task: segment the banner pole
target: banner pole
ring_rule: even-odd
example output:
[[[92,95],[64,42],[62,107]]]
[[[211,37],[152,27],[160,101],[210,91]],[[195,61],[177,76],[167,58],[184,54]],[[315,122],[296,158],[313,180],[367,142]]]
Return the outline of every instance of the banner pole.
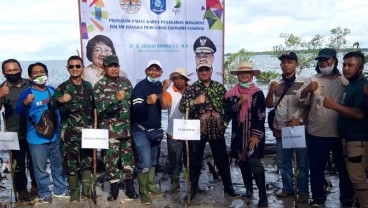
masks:
[[[188,140],[185,140],[186,150],[186,155],[187,177],[186,182],[187,180],[187,203],[186,205],[187,207],[190,206],[190,198],[191,198],[190,194],[191,190],[190,175],[190,170],[189,153],[189,147]],[[189,103],[186,104],[185,120],[188,120],[189,114]]]
[[[92,196],[93,202],[96,206],[97,205],[97,201],[96,184],[97,183],[96,176],[97,169],[96,158],[97,156],[96,149],[95,147],[93,150],[93,179]],[[94,113],[94,129],[97,129],[97,111],[95,108]]]
[[[15,202],[18,202],[18,199],[15,187],[14,180],[14,173],[13,164],[12,151],[10,150],[8,150],[9,156],[10,174],[11,172],[12,186],[13,192],[14,194]],[[4,123],[4,132],[6,132],[7,126],[7,125],[5,117],[5,112],[2,112],[2,115]],[[10,197],[10,204],[12,208],[12,200]]]

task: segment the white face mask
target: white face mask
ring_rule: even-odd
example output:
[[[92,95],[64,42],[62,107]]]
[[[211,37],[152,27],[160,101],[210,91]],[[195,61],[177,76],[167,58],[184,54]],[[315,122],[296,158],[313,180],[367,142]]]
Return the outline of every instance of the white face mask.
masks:
[[[47,79],[48,79],[46,75],[41,76],[37,77],[32,80],[35,84],[40,85],[44,85],[46,83]]]
[[[335,69],[334,62],[331,66],[323,68],[319,67],[319,71],[320,70],[322,74],[327,75],[328,75],[333,71],[334,67]]]

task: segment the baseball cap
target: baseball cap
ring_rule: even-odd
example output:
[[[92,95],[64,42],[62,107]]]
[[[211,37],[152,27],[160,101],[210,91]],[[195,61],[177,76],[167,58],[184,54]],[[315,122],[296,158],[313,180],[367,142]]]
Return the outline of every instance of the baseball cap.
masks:
[[[157,60],[150,60],[147,64],[146,69],[150,68],[152,65],[157,65],[161,70],[162,68],[162,67],[161,63]]]
[[[318,54],[318,56],[314,59],[317,60],[320,58],[325,58],[330,59],[332,57],[336,56],[336,50],[332,48],[323,48],[325,49],[321,49]]]
[[[105,57],[104,56],[103,64],[104,66],[108,66],[114,63],[119,64],[119,60],[117,56],[115,55],[109,55]]]
[[[277,58],[280,60],[282,60],[286,58],[296,60],[298,60],[298,58],[295,52],[291,51],[285,51],[282,55]]]
[[[206,62],[207,63],[202,63],[198,64],[196,68],[197,70],[201,68],[201,67],[205,67],[212,68],[211,64],[210,64]]]

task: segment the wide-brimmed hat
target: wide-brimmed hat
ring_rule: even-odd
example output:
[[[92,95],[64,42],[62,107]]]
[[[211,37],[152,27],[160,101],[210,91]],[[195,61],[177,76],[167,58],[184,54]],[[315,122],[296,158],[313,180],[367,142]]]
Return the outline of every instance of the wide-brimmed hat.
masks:
[[[240,64],[236,70],[230,71],[230,74],[234,75],[238,75],[239,72],[253,72],[253,76],[257,76],[261,74],[260,70],[254,69],[253,70],[253,66],[251,62],[244,62]]]
[[[178,76],[182,76],[186,78],[187,82],[188,81],[190,80],[188,76],[187,70],[182,68],[176,68],[174,72],[172,72],[169,76],[169,80],[173,81],[173,78]]]

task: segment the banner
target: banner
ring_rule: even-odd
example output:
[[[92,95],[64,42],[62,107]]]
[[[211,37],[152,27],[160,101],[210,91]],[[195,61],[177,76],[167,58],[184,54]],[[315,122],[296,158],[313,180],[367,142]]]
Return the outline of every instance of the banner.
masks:
[[[83,58],[86,66],[92,66],[102,62],[103,57],[107,54],[116,54],[120,61],[120,68],[132,83],[133,86],[146,77],[145,70],[149,60],[155,59],[161,62],[163,70],[163,76],[161,80],[168,79],[170,73],[177,68],[184,68],[188,70],[192,82],[197,80],[196,67],[200,62],[209,62],[213,67],[212,79],[223,83],[223,77],[223,14],[224,8],[220,0],[143,0],[79,0],[80,16],[81,40]],[[209,47],[210,50],[200,50],[194,51],[194,44],[197,40],[196,48],[213,43],[214,47]]]

